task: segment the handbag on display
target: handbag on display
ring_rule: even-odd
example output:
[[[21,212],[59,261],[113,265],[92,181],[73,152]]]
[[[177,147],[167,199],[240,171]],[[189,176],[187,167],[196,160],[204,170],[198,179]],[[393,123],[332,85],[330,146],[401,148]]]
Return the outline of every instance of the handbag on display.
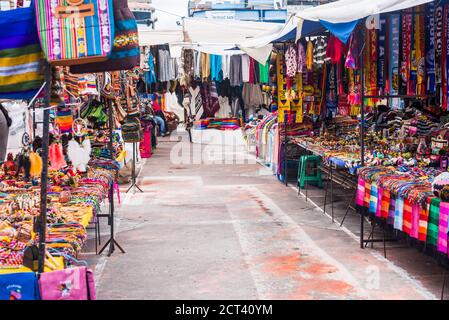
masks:
[[[0,30],[7,30],[7,32],[0,33],[0,99],[30,99],[36,95],[38,91],[44,83],[44,77],[41,71],[42,66],[43,56],[36,27],[33,8],[28,7],[5,11],[0,11]]]
[[[114,36],[114,26],[113,5],[112,0],[35,0],[36,19],[39,36],[42,48],[48,61],[54,65],[62,65],[66,66],[104,61],[108,59],[111,53]]]
[[[96,293],[93,272],[85,267],[78,267],[74,268],[70,268],[58,271],[44,273],[40,275],[39,286],[40,295],[42,300],[96,300]]]
[[[124,142],[129,143],[136,143],[141,141],[142,139],[142,130],[141,123],[138,116],[138,113],[131,113],[126,116],[126,117],[121,129],[122,129],[122,135]]]
[[[39,300],[39,290],[38,283],[35,272],[26,272],[22,273],[0,274],[0,300]]]
[[[72,67],[70,71],[76,74],[85,73],[93,73],[109,71],[129,70],[140,65],[140,52],[138,34],[138,28],[136,20],[133,14],[129,8],[127,0],[113,0],[114,11],[114,25],[115,35],[113,43],[112,53],[108,60],[100,63],[91,63]]]

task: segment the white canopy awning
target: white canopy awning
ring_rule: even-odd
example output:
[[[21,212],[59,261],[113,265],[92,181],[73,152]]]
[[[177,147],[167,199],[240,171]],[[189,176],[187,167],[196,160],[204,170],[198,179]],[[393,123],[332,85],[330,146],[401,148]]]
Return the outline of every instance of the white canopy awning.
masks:
[[[405,9],[431,2],[433,0],[341,0],[314,7],[307,8],[296,13],[296,17],[306,20],[315,21],[326,21],[332,23],[343,23],[365,18],[372,15],[391,12]]]
[[[180,46],[192,48],[198,51],[216,54],[240,54],[245,53],[239,50],[232,50],[250,40],[257,40],[250,46],[244,46],[240,48],[244,51],[248,51],[248,54],[261,63],[265,63],[272,49],[270,41],[262,41],[262,46],[257,46],[258,39],[275,39],[278,34],[286,27],[282,24],[257,22],[239,21],[223,21],[199,18],[185,18],[183,29],[159,31],[143,27],[139,29],[139,40],[141,45],[151,45],[168,44],[173,47],[178,47]]]
[[[227,53],[234,54],[245,52],[262,64],[266,62],[272,49],[272,42],[291,34],[296,30],[297,39],[301,37],[305,21],[324,22],[333,24],[353,22],[376,14],[391,12],[408,8],[431,2],[431,0],[340,0],[328,4],[307,8],[293,14],[285,24],[281,24],[232,20],[217,20],[202,18],[183,18],[183,27],[176,30],[165,30],[160,31],[147,28],[139,28],[139,38],[141,45],[151,45],[168,44],[174,47],[189,47],[202,52],[221,54]],[[230,51],[228,50],[238,47],[242,51]]]

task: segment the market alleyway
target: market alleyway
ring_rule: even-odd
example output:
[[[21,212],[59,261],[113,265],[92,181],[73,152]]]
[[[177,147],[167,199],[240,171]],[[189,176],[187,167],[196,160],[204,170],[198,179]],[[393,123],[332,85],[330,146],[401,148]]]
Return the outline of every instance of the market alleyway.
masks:
[[[172,148],[180,148],[176,142],[161,142],[154,156],[143,165],[138,182],[144,193],[122,195],[122,203],[117,212],[117,239],[126,251],[125,255],[117,251],[112,257],[89,255],[89,261],[95,269],[99,299],[435,299],[440,297],[442,279],[442,270],[433,259],[404,244],[394,244],[388,246],[388,260],[383,259],[382,244],[363,250],[359,248],[357,233],[360,219],[353,212],[342,229],[311,202],[307,202],[292,188],[287,188],[272,175],[271,170],[256,164],[250,156],[246,164],[175,164],[170,160]],[[187,142],[183,142],[184,149],[192,146]],[[317,192],[315,202],[320,197]]]

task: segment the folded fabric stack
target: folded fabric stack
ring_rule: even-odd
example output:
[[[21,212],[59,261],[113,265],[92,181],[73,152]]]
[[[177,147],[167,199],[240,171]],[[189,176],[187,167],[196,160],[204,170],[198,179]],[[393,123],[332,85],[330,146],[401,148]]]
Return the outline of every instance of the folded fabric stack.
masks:
[[[205,119],[203,120],[195,121],[193,125],[193,128],[196,130],[204,130],[208,129],[208,124],[209,126],[210,121],[209,119]]]
[[[240,124],[238,119],[234,118],[225,118],[221,119],[214,119],[209,122],[208,129],[227,130],[236,130],[240,129]]]
[[[223,118],[217,119],[211,118],[209,119],[204,119],[197,121],[195,121],[193,127],[197,130],[215,129],[218,130],[237,130],[241,128],[240,123],[240,121],[236,118]]]

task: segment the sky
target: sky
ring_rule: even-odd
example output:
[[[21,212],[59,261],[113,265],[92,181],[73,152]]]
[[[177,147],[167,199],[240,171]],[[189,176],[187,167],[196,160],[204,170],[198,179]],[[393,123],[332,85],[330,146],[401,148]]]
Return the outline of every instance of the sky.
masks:
[[[152,0],[152,5],[157,9],[159,9],[182,16],[188,16],[188,0]],[[156,10],[156,16],[158,20],[156,23],[156,29],[162,30],[178,28],[177,27],[176,21],[180,21],[181,19],[173,15],[162,12],[163,11]]]

